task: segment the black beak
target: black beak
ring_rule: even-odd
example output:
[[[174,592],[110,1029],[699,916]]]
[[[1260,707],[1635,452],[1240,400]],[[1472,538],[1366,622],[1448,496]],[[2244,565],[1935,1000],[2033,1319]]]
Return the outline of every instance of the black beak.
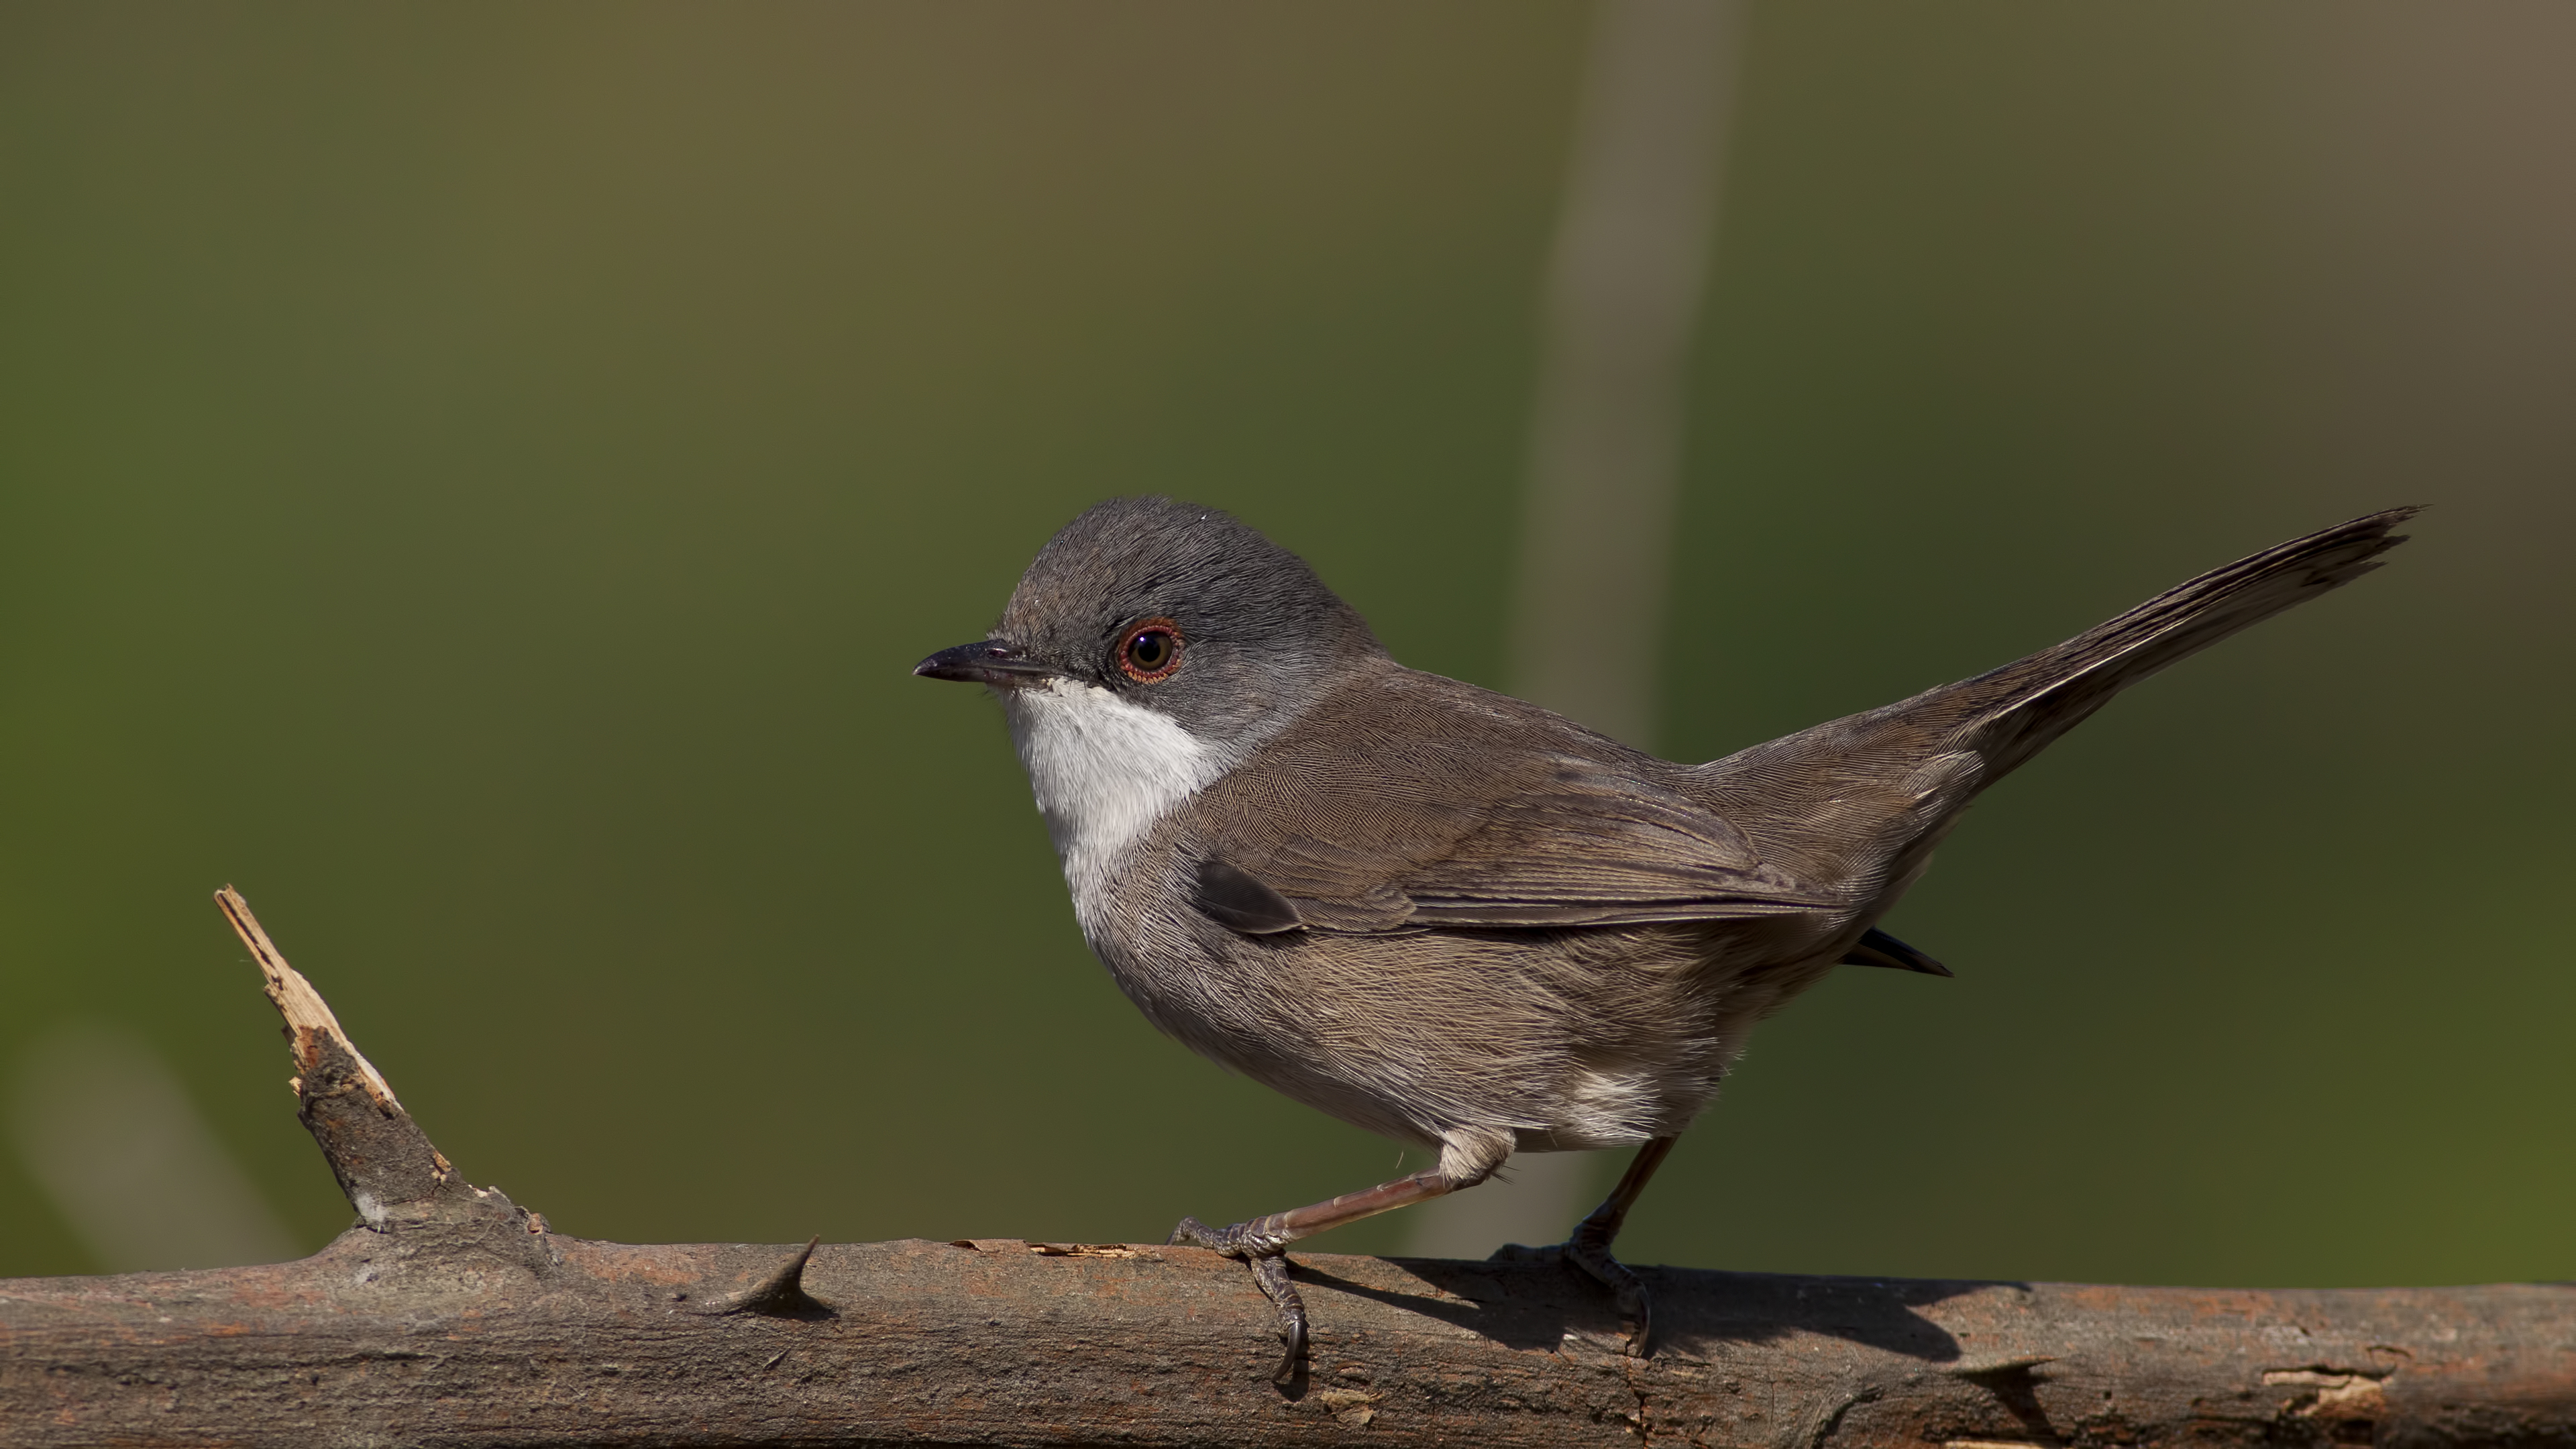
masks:
[[[945,649],[921,661],[912,672],[917,676],[998,686],[1007,686],[1055,676],[1058,671],[1025,658],[1017,649],[997,641],[989,640]]]

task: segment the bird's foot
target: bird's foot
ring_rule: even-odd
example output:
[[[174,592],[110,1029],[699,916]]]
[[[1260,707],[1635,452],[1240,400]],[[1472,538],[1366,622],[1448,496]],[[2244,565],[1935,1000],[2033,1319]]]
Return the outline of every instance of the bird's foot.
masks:
[[[1218,1229],[1207,1226],[1192,1216],[1183,1218],[1168,1240],[1172,1244],[1204,1247],[1246,1263],[1257,1285],[1275,1305],[1285,1352],[1270,1378],[1284,1389],[1293,1383],[1307,1347],[1308,1327],[1304,1305],[1289,1275],[1285,1249],[1288,1241],[1271,1216]]]
[[[1595,1232],[1587,1220],[1566,1242],[1539,1247],[1507,1243],[1490,1255],[1488,1261],[1533,1263],[1554,1261],[1571,1265],[1613,1291],[1626,1339],[1624,1352],[1631,1357],[1647,1357],[1652,1329],[1652,1297],[1641,1278],[1612,1254],[1608,1235]]]
[[[1611,1253],[1609,1234],[1591,1232],[1592,1224],[1587,1220],[1560,1248],[1561,1257],[1613,1291],[1624,1330],[1628,1336],[1626,1351],[1630,1357],[1643,1358],[1649,1355],[1652,1330],[1652,1304],[1650,1292],[1640,1277]]]

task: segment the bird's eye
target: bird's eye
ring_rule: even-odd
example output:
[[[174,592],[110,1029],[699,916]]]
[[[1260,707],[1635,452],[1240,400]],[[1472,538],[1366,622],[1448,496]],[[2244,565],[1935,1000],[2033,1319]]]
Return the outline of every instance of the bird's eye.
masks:
[[[1182,644],[1178,626],[1168,619],[1145,620],[1125,631],[1116,661],[1121,671],[1130,679],[1140,683],[1154,683],[1169,677],[1178,669]]]

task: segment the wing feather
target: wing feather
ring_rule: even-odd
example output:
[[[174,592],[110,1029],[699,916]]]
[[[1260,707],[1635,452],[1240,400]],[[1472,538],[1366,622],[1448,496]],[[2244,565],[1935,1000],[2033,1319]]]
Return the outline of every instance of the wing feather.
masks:
[[[1320,707],[1192,801],[1192,816],[1214,857],[1279,894],[1309,929],[1348,931],[1607,925],[1762,916],[1817,909],[1831,903],[1764,861],[1740,829],[1672,784],[1675,769],[1530,705],[1445,679],[1392,667]]]

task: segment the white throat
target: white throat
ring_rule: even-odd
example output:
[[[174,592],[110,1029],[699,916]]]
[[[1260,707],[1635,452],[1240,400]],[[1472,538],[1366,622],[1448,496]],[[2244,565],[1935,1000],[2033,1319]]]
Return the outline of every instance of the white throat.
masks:
[[[1081,914],[1087,918],[1093,894],[1128,850],[1170,810],[1224,773],[1231,761],[1168,716],[1127,701],[1109,690],[1064,679],[1000,691],[1012,735]]]

